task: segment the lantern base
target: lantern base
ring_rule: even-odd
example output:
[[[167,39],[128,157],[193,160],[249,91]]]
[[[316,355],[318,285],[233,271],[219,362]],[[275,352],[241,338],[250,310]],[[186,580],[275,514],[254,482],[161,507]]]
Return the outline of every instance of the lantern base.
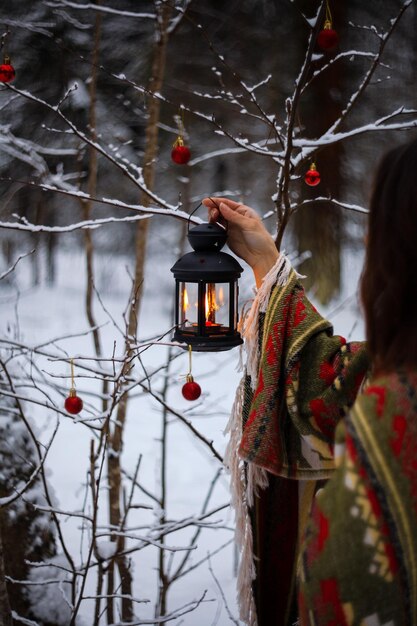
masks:
[[[226,351],[242,344],[243,340],[240,333],[215,335],[203,336],[192,333],[187,334],[178,330],[174,333],[173,340],[184,344],[184,350],[188,345],[192,346],[193,351],[202,352],[215,352]]]

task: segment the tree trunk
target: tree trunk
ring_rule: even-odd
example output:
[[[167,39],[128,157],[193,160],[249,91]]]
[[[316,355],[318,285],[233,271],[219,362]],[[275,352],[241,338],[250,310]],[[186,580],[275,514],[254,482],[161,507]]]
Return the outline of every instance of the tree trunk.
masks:
[[[109,433],[109,446],[111,453],[108,457],[108,467],[110,522],[111,527],[118,527],[123,516],[121,508],[122,486],[120,458],[123,446],[123,434],[126,418],[128,397],[126,393],[118,404],[117,415],[113,431]],[[138,221],[135,248],[135,268],[133,290],[128,316],[128,322],[126,344],[126,355],[129,355],[132,342],[136,336],[140,305],[143,291],[145,257],[148,228],[148,219]],[[148,88],[151,94],[161,91],[164,78],[168,37],[167,29],[172,11],[172,7],[164,3],[159,10],[158,20],[159,36],[155,44],[152,68]],[[145,149],[143,171],[144,180],[148,189],[153,190],[155,175],[155,162],[158,146],[158,125],[160,114],[160,103],[158,99],[148,96],[148,116],[145,140]],[[132,579],[129,562],[125,557],[119,556],[116,560],[121,582],[121,593],[130,596]],[[122,620],[126,622],[133,620],[133,606],[131,600],[127,598],[122,601]],[[122,536],[114,537],[111,541],[117,541],[117,553],[123,552],[126,543]],[[144,192],[140,199],[141,205],[149,206],[149,198]],[[130,365],[127,357],[124,375],[128,375]]]
[[[88,228],[84,230],[84,241],[86,257],[86,270],[87,278],[85,304],[88,321],[90,326],[93,330],[93,337],[95,350],[97,357],[102,355],[99,333],[93,311],[94,279],[94,273],[93,262],[94,250],[92,234],[92,230]],[[97,96],[97,81],[102,15],[98,10],[95,17],[94,38],[90,88],[89,93],[90,98],[89,117],[89,127],[91,139],[96,142],[97,136],[96,104]],[[89,150],[87,191],[90,196],[94,196],[96,191],[98,170],[97,153],[94,147],[90,146]],[[88,221],[91,217],[92,203],[89,199],[82,201],[84,220]],[[100,0],[96,0],[96,4],[100,5]]]
[[[321,304],[326,304],[340,291],[341,267],[341,243],[343,227],[343,216],[341,210],[327,203],[317,202],[300,210],[294,217],[294,227],[299,253],[310,250],[313,256],[302,263],[299,271],[306,276],[305,285],[308,290],[312,289],[315,296]],[[311,85],[311,112],[305,112],[301,117],[302,122],[307,126],[310,136],[317,137],[338,117],[341,111],[338,96],[340,92],[342,72],[339,65],[334,64],[317,80]],[[341,185],[341,171],[342,147],[340,142],[334,145],[326,147],[323,152],[319,152],[315,160],[317,167],[321,174],[321,181],[318,187],[309,188],[302,182],[303,195],[307,198],[319,195],[338,197]],[[332,15],[335,26],[342,23],[343,9],[340,3],[332,3]],[[315,113],[317,109],[321,112],[319,116]]]

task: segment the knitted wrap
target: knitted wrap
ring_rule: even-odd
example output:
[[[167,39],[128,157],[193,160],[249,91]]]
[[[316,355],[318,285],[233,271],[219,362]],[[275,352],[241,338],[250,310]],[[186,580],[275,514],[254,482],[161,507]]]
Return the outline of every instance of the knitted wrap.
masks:
[[[337,429],[336,461],[337,467],[331,482],[316,497],[311,520],[308,526],[302,558],[301,589],[299,601],[301,626],[347,626],[359,624],[401,626],[411,626],[417,623],[417,372],[404,371],[377,378],[370,382],[363,394],[359,395],[350,415]]]
[[[238,595],[241,619],[250,626],[255,626],[257,621],[253,590],[256,569],[253,557],[253,524],[248,513],[260,491],[268,486],[268,473],[287,478],[313,480],[329,477],[334,468],[333,453],[334,432],[338,422],[352,404],[368,367],[368,357],[362,343],[346,343],[344,339],[333,335],[331,324],[322,318],[306,297],[299,280],[300,276],[293,270],[287,258],[282,254],[276,264],[265,278],[243,326],[247,356],[246,370],[238,389],[227,431],[231,433],[225,461],[231,473],[232,503],[236,511],[236,540],[242,552],[238,577]]]

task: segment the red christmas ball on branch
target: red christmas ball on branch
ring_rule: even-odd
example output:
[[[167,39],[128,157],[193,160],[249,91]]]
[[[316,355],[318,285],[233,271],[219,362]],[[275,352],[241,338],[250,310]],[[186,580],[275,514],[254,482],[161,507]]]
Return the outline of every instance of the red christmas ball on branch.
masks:
[[[65,400],[64,406],[67,412],[74,415],[80,413],[83,407],[83,401],[76,394],[76,388],[71,388],[68,396]]]
[[[15,77],[15,71],[13,67],[10,63],[10,59],[9,57],[5,57],[3,62],[4,63],[0,65],[0,82],[7,83],[12,81]]]
[[[312,163],[309,170],[305,173],[304,179],[306,184],[310,186],[317,186],[320,182],[320,174],[316,167],[317,166],[313,163]]]
[[[189,374],[186,378],[187,382],[183,385],[182,390],[182,394],[185,399],[189,401],[195,401],[200,397],[201,393],[201,388],[199,384],[194,381],[193,377]]]
[[[318,46],[325,51],[330,51],[334,50],[337,46],[339,41],[339,37],[337,31],[332,28],[332,24],[330,20],[326,20],[324,27],[319,33],[317,39]]]
[[[191,152],[189,148],[185,145],[183,140],[181,136],[178,136],[174,144],[173,143],[173,148],[171,152],[171,157],[174,163],[182,165],[188,163],[191,157]]]

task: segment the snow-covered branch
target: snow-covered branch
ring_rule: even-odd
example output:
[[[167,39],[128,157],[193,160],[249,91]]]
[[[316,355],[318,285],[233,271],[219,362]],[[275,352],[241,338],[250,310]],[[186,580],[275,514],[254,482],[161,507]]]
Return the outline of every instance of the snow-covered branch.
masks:
[[[73,123],[62,111],[58,105],[53,105],[25,90],[20,90],[9,83],[6,83],[7,88],[27,99],[40,105],[53,112],[68,126],[72,133],[87,145],[94,149],[118,169],[137,187],[158,205],[172,210],[175,207],[168,205],[165,201],[150,190],[146,186],[142,176],[136,176],[132,174],[127,166],[121,161],[116,158],[100,144],[90,138]]]
[[[20,255],[12,265],[0,275],[0,281],[4,279],[12,273],[15,269],[20,260],[21,260],[29,256],[35,252],[35,249],[32,249],[30,252]]]
[[[332,198],[319,196],[315,198],[303,200],[302,202],[293,204],[291,206],[292,211],[298,210],[306,206],[320,202],[321,203],[328,203],[332,205],[340,207],[347,210],[365,214],[368,214],[368,210],[361,206],[339,201],[339,200]]]
[[[312,153],[316,152],[318,148],[323,148],[328,145],[330,145],[344,141],[349,138],[363,134],[372,132],[409,130],[417,127],[417,119],[410,120],[409,122],[402,122],[387,124],[381,122],[385,119],[389,119],[394,115],[388,115],[372,123],[366,124],[345,132],[333,133],[328,132],[317,139],[294,139],[294,147],[298,147],[302,149],[299,155],[293,159],[294,168],[310,158]]]
[[[202,222],[200,218],[193,216],[172,206],[164,208],[131,204],[116,199],[99,197],[93,197],[86,193],[75,188],[65,189],[39,182],[25,182],[6,177],[2,177],[0,180],[6,180],[12,182],[18,182],[29,186],[79,199],[83,201],[90,201],[95,203],[102,204],[125,210],[130,210],[141,214],[133,217],[114,218],[115,217],[86,220],[66,226],[56,226],[52,227],[44,225],[32,224],[25,218],[19,217],[20,222],[0,222],[0,228],[37,232],[51,232],[59,233],[72,231],[85,228],[96,228],[103,224],[110,223],[136,221],[140,219],[148,218],[152,215],[163,215],[187,221],[188,222],[198,224]]]
[[[405,12],[412,4],[414,0],[407,0],[402,5],[396,16],[390,20],[390,26],[384,34],[380,36],[380,43],[378,51],[373,60],[368,70],[365,74],[361,83],[355,93],[351,96],[347,105],[338,118],[332,125],[325,134],[333,134],[341,125],[354,107],[370,82],[373,75],[380,64],[381,57],[389,40],[393,34],[400,20]]]
[[[94,3],[80,3],[72,2],[69,0],[60,0],[52,1],[53,0],[44,3],[52,8],[69,8],[79,10],[92,10],[98,12],[115,16],[132,18],[141,20],[145,19],[154,20],[157,18],[154,13],[128,11],[114,8]]]

